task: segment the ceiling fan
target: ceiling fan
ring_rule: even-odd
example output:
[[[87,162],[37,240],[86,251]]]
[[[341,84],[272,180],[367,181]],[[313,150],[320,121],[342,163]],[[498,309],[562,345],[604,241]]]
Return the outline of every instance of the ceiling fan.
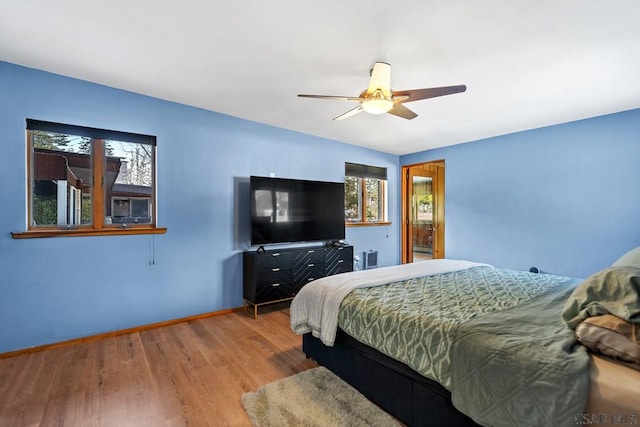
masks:
[[[382,114],[387,113],[411,120],[418,115],[403,105],[404,103],[458,93],[466,91],[466,86],[462,85],[395,91],[390,88],[390,64],[382,62],[375,62],[370,71],[370,81],[367,89],[362,91],[358,97],[298,94],[298,97],[344,100],[360,102],[358,106],[334,118],[333,120],[341,120],[352,116],[363,111],[373,114]]]

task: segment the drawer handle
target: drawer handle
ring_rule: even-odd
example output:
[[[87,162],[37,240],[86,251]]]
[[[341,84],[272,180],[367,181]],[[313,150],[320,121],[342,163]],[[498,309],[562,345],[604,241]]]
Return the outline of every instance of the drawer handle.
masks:
[[[336,261],[339,263],[343,263],[345,261],[341,259],[341,260]]]
[[[312,267],[316,264],[311,263],[307,265],[309,266],[307,267]]]
[[[272,268],[272,271],[275,272],[280,271],[280,268]]]
[[[280,253],[273,253],[272,255],[273,257],[280,256]]]
[[[273,286],[271,287],[276,287],[280,286],[280,283],[276,283],[271,285]]]
[[[316,251],[314,250],[311,250],[307,251],[307,253],[313,253]]]

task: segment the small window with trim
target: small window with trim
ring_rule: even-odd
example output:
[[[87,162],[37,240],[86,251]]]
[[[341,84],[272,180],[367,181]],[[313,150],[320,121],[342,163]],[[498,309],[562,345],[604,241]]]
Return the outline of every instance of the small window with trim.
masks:
[[[156,136],[145,135],[27,119],[28,173],[28,230],[24,233],[12,233],[14,238],[65,235],[129,234],[163,233],[166,229],[156,227],[155,207],[156,203],[155,162]]]
[[[385,225],[389,224],[387,217],[387,168],[351,163],[346,162],[345,165],[345,221],[346,225]]]

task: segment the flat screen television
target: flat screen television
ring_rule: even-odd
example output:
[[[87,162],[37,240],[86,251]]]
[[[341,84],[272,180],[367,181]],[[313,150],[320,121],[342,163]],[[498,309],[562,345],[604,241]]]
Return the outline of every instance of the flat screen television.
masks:
[[[345,235],[344,208],[344,183],[251,176],[250,180],[251,242],[252,246],[279,243],[310,241],[330,241],[344,239]]]

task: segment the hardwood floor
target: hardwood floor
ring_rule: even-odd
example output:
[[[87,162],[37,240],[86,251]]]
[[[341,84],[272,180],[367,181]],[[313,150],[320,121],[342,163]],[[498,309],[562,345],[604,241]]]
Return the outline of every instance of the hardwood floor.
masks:
[[[0,426],[110,426],[251,426],[240,402],[240,396],[265,384],[316,366],[314,362],[307,360],[301,350],[301,338],[290,331],[288,308],[264,308],[257,320],[242,312],[232,313],[75,345],[0,360]]]

